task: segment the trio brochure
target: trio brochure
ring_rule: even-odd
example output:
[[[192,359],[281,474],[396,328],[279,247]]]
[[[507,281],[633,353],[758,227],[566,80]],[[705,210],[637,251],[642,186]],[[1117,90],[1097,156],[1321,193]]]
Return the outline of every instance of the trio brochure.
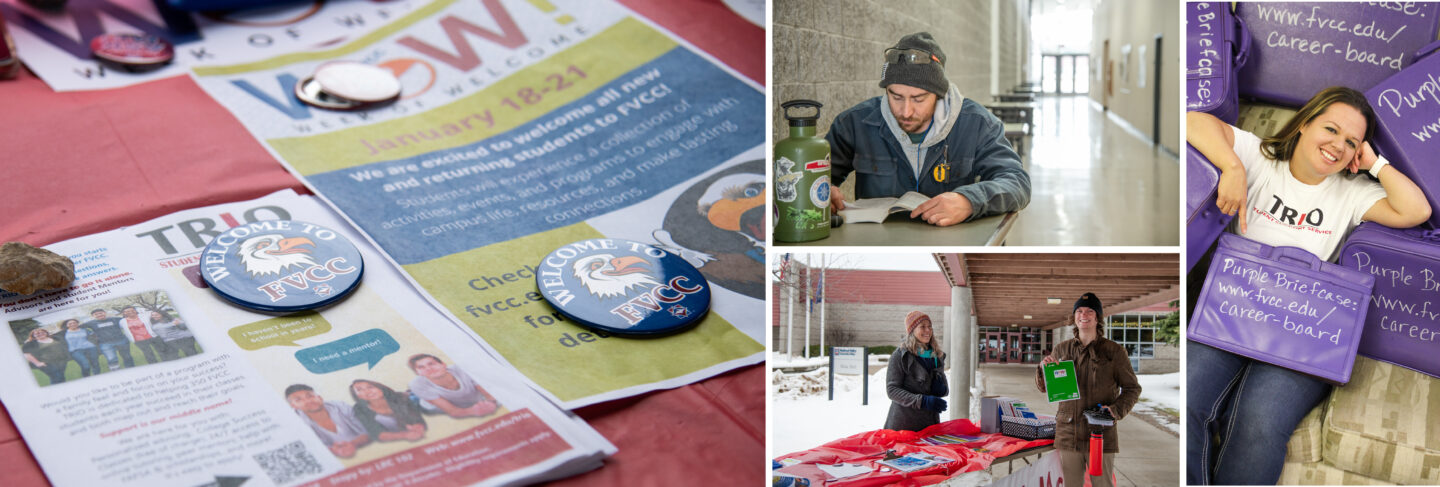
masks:
[[[611,1],[533,2],[518,0],[439,0],[419,7],[366,34],[319,51],[289,53],[243,64],[195,67],[191,72],[199,85],[237,117],[265,147],[359,229],[439,307],[479,337],[484,345],[569,409],[691,383],[764,360],[764,95],[758,86],[644,18]],[[711,284],[711,310],[691,329],[659,338],[629,339],[579,326],[550,306],[535,281],[545,255],[568,243],[597,238],[625,239],[665,249],[695,265]],[[357,112],[326,111],[310,107],[290,96],[296,84],[323,63],[337,60],[360,61],[396,71],[404,89],[391,105]],[[583,290],[564,290],[606,306],[620,306],[596,283]]]
[[[317,199],[286,191],[256,200],[188,210],[137,225],[65,241],[46,247],[75,261],[77,278],[69,289],[26,295],[0,294],[0,316],[12,333],[0,341],[0,398],[51,482],[60,485],[274,485],[500,485],[557,478],[596,468],[616,449],[585,423],[536,392],[520,374],[491,357],[476,341],[424,300],[391,264]],[[263,314],[230,304],[205,287],[206,243],[228,229],[249,225],[256,241],[279,220],[301,221],[323,229],[306,233],[309,239],[349,238],[363,256],[363,278],[350,296],[321,310],[287,314]],[[327,293],[333,274],[360,267],[331,258],[330,265],[278,276],[267,288],[279,293]]]

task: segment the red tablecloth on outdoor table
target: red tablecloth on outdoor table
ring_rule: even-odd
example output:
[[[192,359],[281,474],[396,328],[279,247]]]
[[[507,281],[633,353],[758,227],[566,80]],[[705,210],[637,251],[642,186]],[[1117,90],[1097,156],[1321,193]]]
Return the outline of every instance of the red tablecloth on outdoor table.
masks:
[[[37,246],[138,223],[184,209],[258,197],[286,188],[309,192],[261,147],[238,122],[187,77],[172,78],[123,89],[57,94],[27,71],[17,80],[0,82],[0,147],[4,173],[0,175],[0,241],[20,240]],[[694,485],[698,478],[711,485],[760,485],[764,480],[765,367],[757,364],[684,387],[582,408],[577,412],[620,449],[601,469],[562,481],[579,485]],[[734,14],[718,0],[620,0],[756,82],[763,84],[765,32]],[[47,486],[46,479],[7,415],[0,407],[0,487]]]
[[[1052,444],[1054,439],[1028,440],[1001,435],[982,433],[979,427],[967,419],[959,419],[934,425],[918,432],[886,430],[877,430],[854,435],[827,443],[819,447],[776,457],[776,461],[791,459],[802,463],[779,468],[779,472],[809,478],[814,486],[831,477],[819,469],[819,465],[832,465],[842,463],[861,464],[873,468],[870,473],[854,477],[847,477],[844,482],[845,487],[894,486],[923,486],[941,482],[956,474],[985,469],[997,458],[1006,456],[1023,449]],[[880,462],[887,451],[893,451],[897,457],[913,453],[925,453],[953,459],[957,461],[911,472],[904,472],[891,468],[882,472]],[[929,445],[918,440],[937,435],[961,435],[979,439],[961,444]]]

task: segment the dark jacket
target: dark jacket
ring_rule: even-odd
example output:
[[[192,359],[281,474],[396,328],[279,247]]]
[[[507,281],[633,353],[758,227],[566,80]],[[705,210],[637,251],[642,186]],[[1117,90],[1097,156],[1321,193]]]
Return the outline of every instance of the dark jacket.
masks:
[[[921,361],[931,361],[931,358],[921,358],[900,346],[891,356],[887,370],[887,395],[892,402],[884,429],[896,430],[918,431],[939,422],[939,413],[926,410],[921,407],[921,396],[929,395],[935,378],[943,375],[944,361],[937,358],[928,366]]]
[[[1101,336],[1086,347],[1079,339],[1066,340],[1055,347],[1052,356],[1059,361],[1074,360],[1080,395],[1080,399],[1060,402],[1057,415],[1055,449],[1079,452],[1082,442],[1088,442],[1090,428],[1082,411],[1098,403],[1109,406],[1117,421],[1128,414],[1140,396],[1141,388],[1131,365],[1126,348]],[[1118,437],[1115,425],[1104,429],[1104,453],[1119,453]],[[1041,391],[1045,391],[1042,368],[1037,366],[1035,377],[1036,385]]]
[[[943,116],[937,114],[924,140],[918,145],[905,138],[882,96],[867,100],[839,114],[824,137],[831,144],[832,184],[840,185],[852,171],[858,173],[855,188],[857,198],[899,197],[910,190],[933,197],[945,192],[955,192],[967,197],[973,208],[971,219],[1020,210],[1030,202],[1031,183],[1016,154],[1005,137],[1004,124],[981,105],[959,95],[959,90],[952,85]],[[942,162],[949,163],[942,180],[937,181],[937,168]],[[911,164],[912,159],[923,161],[918,179]]]
[[[100,343],[129,343],[130,341],[123,329],[122,319],[118,317],[109,317],[99,320],[91,320],[84,323],[81,326],[95,331]]]

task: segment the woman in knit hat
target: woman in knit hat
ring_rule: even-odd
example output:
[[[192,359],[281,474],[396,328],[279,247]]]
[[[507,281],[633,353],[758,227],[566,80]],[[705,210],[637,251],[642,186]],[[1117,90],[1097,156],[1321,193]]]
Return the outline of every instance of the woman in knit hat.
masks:
[[[1043,365],[1063,361],[1074,361],[1080,399],[1060,402],[1056,416],[1055,449],[1060,452],[1064,485],[1081,486],[1084,482],[1089,454],[1089,436],[1091,428],[1083,413],[1084,409],[1099,408],[1108,411],[1117,422],[1127,415],[1138,399],[1141,389],[1124,347],[1104,337],[1102,320],[1104,315],[1100,299],[1093,293],[1085,293],[1075,304],[1072,318],[1074,338],[1061,342],[1043,360],[1036,373],[1036,384],[1040,391],[1045,392]],[[1103,474],[1090,477],[1091,485],[1114,485],[1114,456],[1119,450],[1117,425],[1103,427]]]
[[[887,394],[892,402],[884,429],[918,431],[939,422],[939,413],[946,410],[947,404],[944,397],[948,395],[948,386],[944,371],[944,354],[936,338],[929,316],[919,311],[911,311],[905,318],[906,333],[901,344],[890,357],[887,374]]]

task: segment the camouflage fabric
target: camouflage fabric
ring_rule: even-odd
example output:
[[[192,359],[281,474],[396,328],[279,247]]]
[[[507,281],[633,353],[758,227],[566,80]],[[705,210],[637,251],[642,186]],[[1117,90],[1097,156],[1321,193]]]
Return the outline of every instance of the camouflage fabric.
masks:
[[[1328,409],[1328,400],[1313,409],[1300,422],[1287,444],[1287,454],[1285,459],[1286,463],[1295,462],[1306,463],[1320,461],[1322,452],[1323,420]]]
[[[1329,401],[1329,410],[1324,419],[1323,457],[1326,464],[1343,470],[1384,481],[1401,484],[1440,485],[1440,423],[1434,420],[1440,417],[1440,380],[1411,370],[1358,356],[1352,375],[1352,381],[1346,386],[1336,388]]]
[[[1273,136],[1296,114],[1297,110],[1278,106],[1254,103],[1242,103],[1237,121],[1234,125],[1261,138]]]
[[[1286,460],[1281,475],[1276,485],[1395,485],[1361,475],[1344,471],[1321,462],[1293,462]]]

